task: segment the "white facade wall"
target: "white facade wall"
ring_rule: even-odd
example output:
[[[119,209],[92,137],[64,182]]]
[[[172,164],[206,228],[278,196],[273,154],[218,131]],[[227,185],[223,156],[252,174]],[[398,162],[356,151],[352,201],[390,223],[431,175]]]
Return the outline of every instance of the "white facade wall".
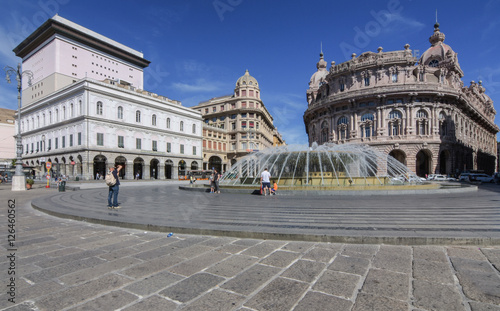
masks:
[[[106,168],[115,164],[117,157],[125,157],[127,169],[124,179],[132,179],[134,175],[134,162],[141,161],[141,178],[151,178],[151,172],[146,172],[152,160],[157,160],[161,168],[155,168],[161,175],[156,177],[162,179],[166,177],[166,161],[172,161],[172,173],[169,178],[177,178],[180,162],[184,161],[188,170],[192,164],[202,167],[202,121],[200,113],[164,99],[159,99],[115,86],[89,79],[84,79],[79,82],[62,89],[39,101],[22,109],[23,160],[26,164],[37,167],[40,172],[44,171],[45,162],[60,163],[64,169],[59,168],[59,173],[86,179],[94,178],[96,171],[94,164],[97,155],[104,155]],[[123,137],[124,143],[123,148],[118,146],[119,135]],[[136,138],[141,138],[141,148],[137,149]],[[98,133],[102,134],[103,144],[98,144]],[[123,107],[122,119],[118,114],[118,107]],[[141,113],[140,121],[136,121],[136,111]],[[157,150],[153,151],[153,141],[157,141]],[[167,153],[167,143],[171,143],[171,150]],[[151,121],[154,114],[156,118],[156,125]],[[170,128],[167,128],[167,118],[170,118]],[[72,160],[78,169],[73,169]],[[179,129],[182,121],[184,130]],[[77,142],[81,134],[81,144]],[[185,147],[181,154],[181,145]],[[98,107],[102,106],[102,114]],[[192,153],[195,146],[196,154]],[[70,140],[73,136],[71,145]]]

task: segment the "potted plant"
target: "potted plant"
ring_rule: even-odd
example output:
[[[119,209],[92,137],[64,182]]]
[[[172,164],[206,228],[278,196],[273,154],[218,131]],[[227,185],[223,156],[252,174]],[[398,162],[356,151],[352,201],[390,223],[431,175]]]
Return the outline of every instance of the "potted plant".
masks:
[[[29,177],[26,181],[26,185],[27,189],[31,189],[33,184],[34,184],[34,180],[30,178]]]

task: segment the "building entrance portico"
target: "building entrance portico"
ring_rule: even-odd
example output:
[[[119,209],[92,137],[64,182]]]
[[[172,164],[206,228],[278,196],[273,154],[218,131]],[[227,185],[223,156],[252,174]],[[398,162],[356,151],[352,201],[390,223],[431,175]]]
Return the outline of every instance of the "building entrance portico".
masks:
[[[135,179],[138,175],[138,179],[142,179],[143,177],[143,172],[144,160],[141,158],[136,158],[135,160],[134,158],[133,169],[133,173]]]
[[[103,155],[98,155],[94,157],[93,166],[93,178],[94,180],[98,172],[102,177],[105,173],[106,175],[107,167],[106,169],[107,158]]]
[[[432,167],[432,156],[428,150],[421,150],[417,153],[416,158],[416,173],[417,175],[422,177],[432,173],[433,172]]]

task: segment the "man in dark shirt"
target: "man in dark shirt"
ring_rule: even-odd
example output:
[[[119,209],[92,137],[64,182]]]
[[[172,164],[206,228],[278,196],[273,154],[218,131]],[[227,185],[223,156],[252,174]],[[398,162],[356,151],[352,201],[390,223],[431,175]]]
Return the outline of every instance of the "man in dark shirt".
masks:
[[[108,208],[111,209],[118,209],[120,208],[117,197],[118,197],[119,189],[120,182],[118,176],[118,172],[122,169],[122,165],[118,165],[115,169],[115,167],[111,167],[110,170],[114,177],[116,181],[115,185],[111,186],[109,186],[108,201]]]

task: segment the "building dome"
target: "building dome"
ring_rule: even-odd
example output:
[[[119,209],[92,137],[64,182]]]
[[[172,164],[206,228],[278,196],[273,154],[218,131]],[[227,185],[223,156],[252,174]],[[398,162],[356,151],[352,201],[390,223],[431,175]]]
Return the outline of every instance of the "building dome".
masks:
[[[258,83],[256,79],[252,76],[250,75],[248,70],[246,70],[245,74],[238,79],[236,83],[236,87],[249,86],[258,87]]]
[[[422,55],[419,61],[419,64],[425,65],[433,67],[438,67],[439,63],[445,59],[455,57],[456,53],[452,50],[450,46],[444,43],[445,35],[439,31],[439,23],[434,24],[434,31],[433,35],[429,39],[430,44],[431,42],[431,47],[426,50]]]
[[[327,63],[324,59],[322,51],[320,54],[320,59],[317,64],[317,72],[314,73],[311,77],[309,85],[310,85],[310,88],[315,88],[319,87],[319,83],[327,76],[328,72],[326,68],[327,67]]]

